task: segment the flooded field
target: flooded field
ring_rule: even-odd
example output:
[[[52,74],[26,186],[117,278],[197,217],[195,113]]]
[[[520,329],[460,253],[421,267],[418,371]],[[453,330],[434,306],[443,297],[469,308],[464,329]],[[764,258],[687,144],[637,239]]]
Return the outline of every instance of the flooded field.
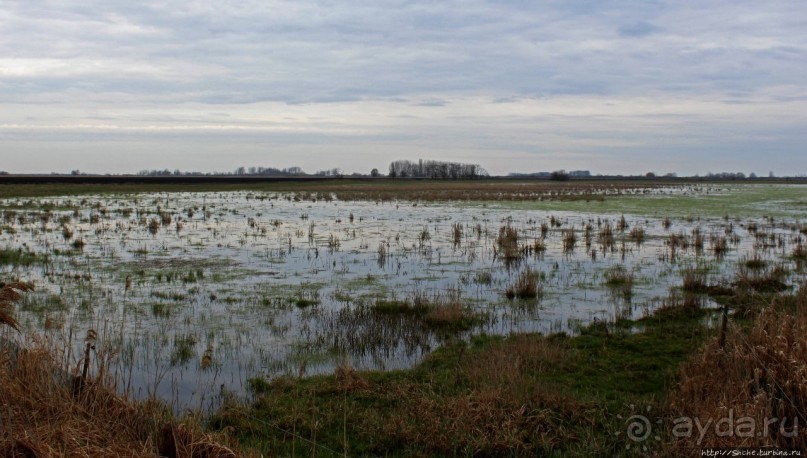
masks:
[[[803,264],[807,259],[807,187],[792,185],[681,185],[508,200],[444,200],[372,198],[328,192],[259,192],[145,193],[0,199],[0,266],[4,278],[34,281],[37,291],[25,297],[16,314],[23,327],[64,345],[64,360],[74,366],[83,355],[88,330],[95,330],[96,364],[103,361],[121,389],[139,398],[153,394],[170,402],[177,409],[210,407],[224,393],[247,394],[251,378],[331,372],[340,363],[363,369],[408,368],[447,339],[466,339],[475,334],[575,332],[588,322],[638,318],[699,289],[698,285],[751,281],[778,282],[786,287],[805,280]]]

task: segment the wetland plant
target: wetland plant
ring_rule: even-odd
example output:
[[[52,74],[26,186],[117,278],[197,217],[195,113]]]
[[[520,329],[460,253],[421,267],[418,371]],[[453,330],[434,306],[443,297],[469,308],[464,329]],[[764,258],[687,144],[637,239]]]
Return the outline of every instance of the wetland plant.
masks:
[[[201,359],[200,364],[200,368],[203,370],[207,370],[212,366],[213,362],[213,345],[208,345]]]
[[[492,285],[492,274],[488,271],[480,271],[475,274],[473,282],[480,285]]]
[[[65,224],[62,227],[62,232],[63,238],[67,241],[68,241],[72,238],[74,234],[72,229],[71,229],[69,225]]]
[[[461,223],[454,223],[452,226],[452,239],[454,247],[455,248],[459,247],[461,243],[463,234],[463,227]]]
[[[692,245],[694,246],[696,254],[700,256],[703,252],[704,246],[704,238],[699,227],[695,227],[692,231]]]
[[[563,239],[562,237],[563,244],[563,248],[564,252],[572,252],[574,249],[577,241],[577,237],[573,228],[563,230]]]
[[[706,280],[706,274],[702,269],[690,268],[683,271],[682,278],[682,289],[687,292],[700,293],[708,291],[708,286]]]
[[[535,239],[533,242],[532,247],[531,247],[533,252],[536,256],[546,251],[547,247],[546,244],[543,239]]]
[[[77,250],[80,251],[84,249],[84,239],[80,238],[75,239],[71,245]]]
[[[174,350],[171,356],[171,364],[173,365],[184,364],[194,357],[194,350],[197,342],[196,337],[192,334],[187,334],[185,335],[179,335],[175,336],[173,342],[174,346]]]
[[[33,291],[33,285],[23,282],[11,282],[2,285],[0,288],[0,323],[19,331],[19,323],[14,316],[12,309],[15,303],[21,299],[20,293]]]
[[[538,276],[529,268],[523,271],[512,285],[508,286],[505,292],[505,296],[511,300],[516,298],[523,299],[527,299],[536,298],[541,292],[541,288],[538,282]]]
[[[329,234],[328,243],[328,247],[331,251],[335,251],[339,249],[341,243],[338,237],[333,235],[334,234]]]
[[[807,247],[804,246],[800,238],[799,239],[792,252],[791,253],[792,258],[799,261],[803,261],[807,260]]]
[[[516,228],[507,223],[499,228],[498,235],[496,239],[496,244],[498,248],[496,255],[507,261],[519,260],[523,256],[518,246],[519,234]]]
[[[601,227],[598,234],[598,242],[600,245],[603,252],[609,250],[613,251],[615,244],[615,238],[612,227],[609,222],[605,222]]]
[[[807,437],[797,429],[802,423],[807,406],[803,374],[807,371],[807,346],[802,344],[807,333],[807,319],[802,308],[794,313],[783,312],[767,306],[749,326],[748,332],[741,326],[731,326],[723,342],[711,338],[681,369],[679,388],[670,397],[674,415],[691,415],[696,412],[703,418],[720,416],[733,410],[746,412],[758,425],[770,418],[787,418],[776,429],[780,434],[762,438],[762,434],[750,436],[743,444],[749,447],[773,446],[801,449],[807,446]],[[706,435],[705,441],[682,437],[672,445],[671,456],[683,456],[705,447],[736,447],[736,439],[718,435]]]
[[[623,214],[617,224],[617,228],[620,232],[624,232],[628,227],[628,224]]]
[[[156,218],[151,218],[148,222],[147,226],[148,230],[152,235],[156,235],[159,231],[160,227],[160,221]]]
[[[419,245],[421,249],[423,248],[427,241],[428,242],[431,238],[430,233],[428,229],[428,227],[424,226],[422,230],[420,231],[418,235]]]
[[[719,259],[723,257],[729,251],[728,244],[726,237],[718,235],[713,235],[711,238],[711,245],[712,251],[715,257]]]
[[[741,287],[749,288],[759,292],[778,292],[786,290],[788,287],[785,281],[788,276],[788,269],[782,264],[777,265],[772,268],[761,271],[757,269],[753,270],[748,269],[746,266],[741,264],[736,275],[737,279],[736,284]]]
[[[766,268],[768,264],[768,262],[760,257],[758,253],[754,253],[751,258],[743,259],[741,262],[747,269],[752,270],[758,270]]]
[[[608,287],[622,295],[624,299],[629,300],[632,296],[633,281],[634,281],[632,272],[628,271],[625,266],[620,263],[609,268],[604,275],[605,283]]]
[[[634,226],[631,230],[629,235],[631,239],[638,245],[642,244],[645,238],[645,231],[642,227]]]

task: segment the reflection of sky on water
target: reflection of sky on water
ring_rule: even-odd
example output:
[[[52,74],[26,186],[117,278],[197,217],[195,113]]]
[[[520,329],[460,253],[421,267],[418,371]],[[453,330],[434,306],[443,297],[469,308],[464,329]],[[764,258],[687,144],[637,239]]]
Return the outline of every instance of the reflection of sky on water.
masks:
[[[133,197],[80,197],[38,200],[57,204],[45,224],[34,210],[17,210],[16,218],[7,218],[0,246],[51,254],[51,264],[11,272],[7,275],[36,279],[38,291],[22,304],[20,314],[26,329],[40,329],[51,335],[72,339],[78,349],[87,329],[94,326],[101,336],[98,348],[118,348],[123,359],[117,370],[123,385],[140,397],[148,386],[180,408],[204,406],[223,389],[242,392],[249,376],[323,372],[345,358],[356,368],[392,369],[410,366],[441,342],[442,336],[404,318],[372,314],[366,306],[381,298],[404,299],[416,293],[443,296],[457,290],[468,304],[488,319],[468,333],[569,332],[594,319],[637,318],[658,306],[681,281],[680,269],[697,264],[708,265],[712,278],[732,278],[738,260],[754,252],[755,238],[744,227],[752,221],[767,232],[781,234],[787,245],[756,251],[766,259],[777,259],[790,250],[796,233],[781,225],[771,228],[766,220],[676,219],[665,229],[661,219],[626,215],[627,230],[617,230],[619,216],[557,211],[510,210],[450,204],[296,201],[272,194],[229,193],[144,194]],[[545,239],[546,250],[507,267],[495,253],[497,231],[506,222],[517,228],[523,244],[541,238],[541,225],[551,226]],[[543,274],[543,295],[539,301],[507,301],[503,291],[527,267]],[[605,270],[622,263],[634,276],[633,294],[629,301],[603,284]],[[698,226],[706,240],[702,255],[692,248],[678,251],[672,263],[667,242],[670,233],[690,234]],[[740,240],[721,262],[714,262],[709,237],[733,234]],[[613,228],[617,241],[612,249],[602,250],[597,233],[608,224]],[[161,212],[171,214],[171,221],[151,235],[147,223]],[[573,228],[578,238],[574,251],[564,252],[561,231]],[[213,367],[200,371],[200,359],[207,348],[212,349]],[[630,240],[629,231],[637,225],[646,231],[643,244]],[[67,252],[76,237],[86,242],[81,254],[53,254]],[[65,240],[59,218],[74,230],[73,240]],[[452,224],[462,225],[461,241],[454,244]],[[61,303],[50,306],[36,306],[57,294]],[[586,248],[584,227],[592,226],[591,246]],[[69,206],[81,204],[77,218]],[[379,259],[380,243],[389,255]],[[489,274],[489,281],[477,281]]]

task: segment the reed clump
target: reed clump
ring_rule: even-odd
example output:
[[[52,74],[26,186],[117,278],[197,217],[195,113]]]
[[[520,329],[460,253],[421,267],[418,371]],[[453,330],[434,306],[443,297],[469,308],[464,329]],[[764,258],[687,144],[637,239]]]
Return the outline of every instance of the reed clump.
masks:
[[[388,252],[387,245],[384,241],[380,241],[377,250],[377,262],[380,267],[384,265],[388,257]]]
[[[779,264],[771,268],[762,270],[758,269],[750,269],[743,263],[739,268],[736,275],[737,279],[735,283],[739,288],[751,289],[760,292],[775,292],[784,291],[788,287],[786,283],[788,272],[787,268],[783,265]]]
[[[715,257],[719,259],[723,257],[729,250],[727,238],[723,236],[713,235],[711,239],[712,251]]]
[[[709,287],[707,284],[706,274],[703,270],[694,268],[683,270],[682,279],[682,289],[687,292],[698,293],[704,293],[708,291]]]
[[[455,248],[459,247],[462,241],[463,233],[463,227],[461,223],[454,223],[452,226],[452,243]]]
[[[506,224],[500,227],[496,241],[497,246],[498,248],[497,255],[505,260],[513,260],[520,259],[522,255],[518,245],[519,237],[518,230],[509,224]]]
[[[159,232],[161,225],[160,221],[156,218],[152,218],[148,221],[147,226],[148,230],[152,235],[156,235]]]
[[[638,245],[642,244],[645,238],[645,231],[642,227],[638,226],[634,226],[630,232],[630,238]]]
[[[481,317],[464,304],[461,297],[457,294],[450,292],[443,295],[436,293],[431,295],[415,290],[404,300],[376,300],[369,309],[374,313],[381,315],[396,316],[412,320],[432,330],[461,330],[468,329],[481,322]]]
[[[33,291],[33,285],[25,282],[11,282],[0,285],[0,324],[6,325],[20,332],[19,323],[15,317],[13,311],[14,303],[21,299],[21,293]]]
[[[775,447],[804,449],[807,445],[807,431],[794,425],[804,425],[807,420],[804,415],[807,410],[807,380],[804,376],[807,371],[807,318],[802,307],[794,313],[786,313],[773,307],[766,307],[746,331],[730,323],[723,348],[716,337],[709,341],[682,369],[679,387],[670,397],[670,406],[674,415],[698,420],[702,424],[732,417],[736,425],[741,421],[747,428],[753,423],[754,433],[741,436],[720,434],[712,427],[705,435],[693,434],[688,437],[679,436],[666,447],[672,455],[688,454],[705,447],[736,447],[740,442],[744,448]],[[775,417],[775,423],[765,423]]]
[[[628,271],[624,265],[620,264],[611,267],[605,272],[604,276],[606,285],[614,291],[618,292],[622,297],[628,300],[632,297],[633,285],[634,281],[632,272]]]
[[[529,299],[538,297],[541,292],[541,288],[538,282],[538,275],[530,269],[525,269],[512,285],[508,286],[505,292],[506,297],[511,300],[516,298],[523,299]]]
[[[598,242],[603,252],[614,249],[616,240],[613,231],[613,229],[608,221],[605,224],[601,226],[598,235]]]
[[[577,241],[577,237],[573,228],[563,230],[563,248],[564,252],[569,252],[573,251],[576,245]]]

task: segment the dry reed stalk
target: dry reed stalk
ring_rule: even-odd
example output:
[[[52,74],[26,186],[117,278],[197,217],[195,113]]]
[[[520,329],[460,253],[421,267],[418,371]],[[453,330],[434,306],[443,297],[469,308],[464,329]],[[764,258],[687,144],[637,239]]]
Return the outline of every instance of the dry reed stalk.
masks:
[[[716,421],[732,415],[734,419],[748,417],[754,420],[758,433],[750,436],[720,435],[712,431],[699,440],[697,433],[690,437],[680,437],[669,445],[669,453],[686,453],[705,447],[775,447],[804,449],[807,445],[807,431],[803,427],[807,422],[804,416],[807,411],[807,313],[807,286],[802,286],[795,297],[797,306],[795,314],[784,313],[768,306],[758,317],[748,332],[733,326],[729,327],[725,348],[721,350],[717,338],[712,340],[682,368],[680,387],[671,397],[670,405],[675,415],[698,419],[703,425],[710,419]],[[763,431],[766,419],[779,419],[773,427]],[[801,429],[792,431],[796,420]]]
[[[1,285],[0,289],[0,324],[7,325],[20,332],[19,323],[12,313],[12,309],[15,303],[21,298],[20,293],[33,291],[33,285],[25,282],[12,282]]]
[[[172,445],[160,441],[159,433],[163,425],[173,431],[173,446],[177,456],[208,457],[238,457],[234,451],[216,442],[213,436],[201,432],[200,428],[179,424],[172,420],[165,405],[155,401],[133,402],[119,396],[113,383],[105,375],[107,362],[101,360],[112,355],[101,352],[94,363],[96,374],[90,375],[89,351],[96,344],[93,330],[88,335],[81,376],[72,378],[60,365],[56,355],[63,353],[58,349],[52,348],[41,338],[30,336],[23,346],[0,345],[0,397],[2,404],[0,427],[0,456],[48,457],[53,456],[110,456],[131,457],[164,456],[163,449],[171,449]],[[32,291],[33,287],[27,283],[11,282],[0,287],[0,302],[9,303],[20,300],[20,292]],[[80,381],[81,388],[77,393],[73,387],[75,379]]]

